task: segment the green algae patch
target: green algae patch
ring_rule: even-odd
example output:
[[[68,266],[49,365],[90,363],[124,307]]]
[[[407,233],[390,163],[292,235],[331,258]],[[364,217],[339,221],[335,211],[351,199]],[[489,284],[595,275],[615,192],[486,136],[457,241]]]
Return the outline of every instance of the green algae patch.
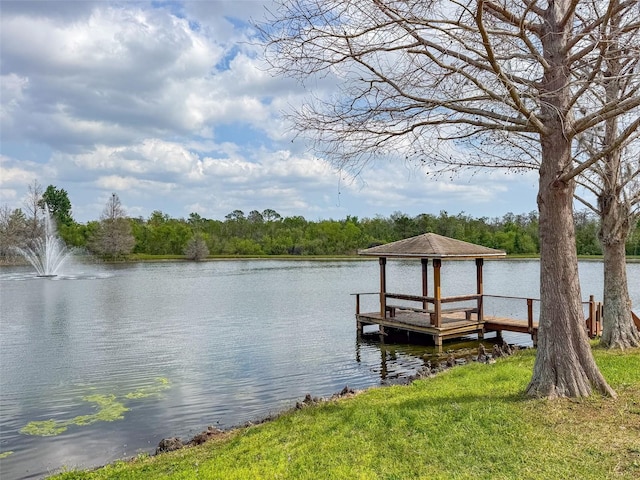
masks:
[[[115,395],[107,395],[93,394],[82,398],[84,401],[97,404],[99,408],[97,412],[93,414],[74,417],[70,422],[71,424],[80,425],[88,425],[100,421],[112,421],[119,420],[124,418],[124,413],[129,410],[124,404],[116,400]]]
[[[138,399],[145,398],[153,396],[158,395],[163,391],[170,388],[170,383],[168,379],[163,377],[158,377],[155,384],[147,387],[143,387],[127,394],[125,396],[126,399]]]
[[[51,419],[50,420],[38,421],[34,421],[30,422],[20,430],[20,433],[27,435],[40,436],[55,436],[67,430],[67,425],[65,421],[61,422]]]
[[[97,409],[93,414],[80,415],[70,419],[62,420],[56,420],[52,419],[48,420],[30,422],[20,430],[20,433],[27,435],[40,436],[53,436],[58,435],[64,432],[71,426],[85,426],[93,424],[97,422],[109,422],[124,419],[124,415],[129,409],[114,394],[94,394],[83,396],[82,400],[96,405]],[[122,398],[129,399],[138,399],[145,398],[157,395],[164,390],[170,388],[170,384],[169,379],[158,377],[153,385],[141,388],[127,394]]]
[[[99,408],[95,413],[86,415],[80,415],[68,420],[56,420],[34,421],[29,423],[19,431],[25,435],[45,436],[54,436],[63,433],[70,425],[83,426],[89,425],[101,421],[112,421],[119,420],[124,418],[124,413],[129,410],[121,402],[117,401],[115,395],[108,395],[95,394],[82,397],[83,401],[96,404]]]
[[[13,451],[8,451],[4,452],[0,452],[0,459],[6,458],[14,453]]]

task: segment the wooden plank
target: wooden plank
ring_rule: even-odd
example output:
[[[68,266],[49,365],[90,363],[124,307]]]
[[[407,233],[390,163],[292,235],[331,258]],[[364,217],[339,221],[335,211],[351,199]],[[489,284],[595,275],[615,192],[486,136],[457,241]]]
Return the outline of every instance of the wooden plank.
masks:
[[[458,308],[452,307],[454,308],[442,309],[441,312],[444,313],[454,313],[458,312],[467,313],[465,312],[477,313],[478,310],[477,307],[462,307]]]
[[[523,320],[500,317],[485,317],[484,322],[485,330],[500,331],[502,330],[520,333],[532,333],[538,330],[538,322],[532,322],[530,327],[529,320]]]
[[[475,294],[469,294],[471,295],[456,296],[442,297],[441,300],[442,303],[447,303],[458,302],[476,300],[482,296],[483,295]]]
[[[435,298],[430,297],[415,295],[404,294],[392,293],[386,293],[386,298],[388,298],[404,300],[420,302],[426,301],[429,302],[433,302]]]
[[[640,317],[637,317],[639,316],[634,313],[636,312],[631,312],[633,320],[635,324],[638,329],[639,331],[640,329]]]
[[[387,304],[387,307],[395,308],[397,310],[401,310],[417,312],[424,313],[430,313],[434,311],[430,310],[421,308],[416,308],[403,305],[395,305]]]

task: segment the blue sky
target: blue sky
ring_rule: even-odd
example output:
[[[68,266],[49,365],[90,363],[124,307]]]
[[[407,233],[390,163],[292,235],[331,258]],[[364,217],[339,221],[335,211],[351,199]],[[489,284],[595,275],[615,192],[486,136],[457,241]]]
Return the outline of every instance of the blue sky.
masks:
[[[301,215],[310,220],[335,218],[387,216],[397,211],[413,215],[446,211],[452,215],[462,212],[477,217],[498,217],[508,212],[527,213],[536,209],[537,175],[490,172],[435,180],[420,166],[383,159],[368,165],[357,177],[335,170],[326,159],[319,157],[302,138],[295,138],[281,113],[296,106],[311,92],[290,79],[274,77],[266,70],[250,21],[262,19],[269,1],[132,2],[122,1],[0,1],[0,206],[22,207],[30,184],[36,179],[44,188],[51,184],[68,191],[75,220],[82,222],[98,219],[112,192],[117,193],[128,215],[147,218],[155,209],[174,217],[187,217],[192,211],[216,220],[237,209],[244,211],[273,209],[284,216]],[[329,81],[317,88],[328,89]]]

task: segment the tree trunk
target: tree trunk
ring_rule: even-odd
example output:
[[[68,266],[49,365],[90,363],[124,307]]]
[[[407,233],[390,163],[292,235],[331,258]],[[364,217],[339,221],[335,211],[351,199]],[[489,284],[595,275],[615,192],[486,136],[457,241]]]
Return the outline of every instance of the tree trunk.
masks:
[[[603,248],[604,270],[604,297],[603,330],[600,345],[610,348],[617,348],[622,349],[640,346],[640,332],[635,325],[631,313],[631,302],[628,289],[626,269],[625,241],[626,235],[622,233],[629,230],[624,228],[610,229],[604,229],[605,223],[614,221],[618,224],[628,219],[618,219],[602,217],[603,227],[601,231],[615,232],[615,237],[611,234],[606,238],[601,238]],[[610,210],[608,217],[614,216]]]
[[[603,249],[604,267],[604,302],[603,329],[601,344],[606,347],[623,349],[640,346],[640,334],[633,321],[627,281],[626,268],[625,242],[631,230],[633,218],[630,205],[621,192],[624,181],[622,177],[624,170],[620,149],[616,149],[605,156],[602,177],[602,189],[598,198],[598,207],[601,223],[599,238]],[[604,82],[607,102],[613,102],[620,97],[621,87],[620,82],[622,66],[619,44],[615,42],[609,46],[606,61],[607,67],[604,78]],[[604,146],[614,145],[619,133],[619,121],[615,117],[605,121]],[[615,16],[612,20],[612,25],[617,28],[620,22],[620,16]]]
[[[541,160],[538,195],[540,247],[540,295],[541,301],[538,336],[538,348],[532,378],[527,388],[527,395],[538,397],[582,397],[590,395],[593,387],[601,393],[615,396],[596,365],[592,355],[582,308],[573,218],[573,198],[576,181],[571,177],[565,180],[562,175],[571,168],[571,132],[572,113],[567,39],[570,35],[572,20],[566,18],[572,6],[567,0],[549,4],[541,38],[547,66],[540,88],[545,100],[541,107],[545,128],[540,134],[541,146]]]
[[[541,168],[538,202],[540,214],[540,273],[541,303],[538,338],[538,349],[532,378],[527,390],[528,395],[538,397],[582,397],[590,395],[594,386],[599,393],[615,396],[614,392],[609,386],[600,372],[593,358],[586,329],[581,300],[572,210],[574,182],[558,182],[554,170]]]
[[[602,394],[616,396],[599,371],[593,358],[587,334],[581,301],[572,211],[574,183],[556,182],[554,173],[541,171],[538,201],[540,213],[540,270],[541,306],[539,324],[537,355],[532,378],[527,390],[528,395],[538,397],[583,397],[592,394],[592,386]]]

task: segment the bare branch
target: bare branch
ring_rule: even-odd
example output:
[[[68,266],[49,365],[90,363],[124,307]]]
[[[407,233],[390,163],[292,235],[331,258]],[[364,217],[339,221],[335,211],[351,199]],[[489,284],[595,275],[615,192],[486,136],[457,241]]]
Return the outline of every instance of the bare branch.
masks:
[[[599,209],[594,205],[590,202],[576,194],[575,196],[574,194],[574,198],[579,201],[588,208],[594,212],[598,214],[599,214]]]

